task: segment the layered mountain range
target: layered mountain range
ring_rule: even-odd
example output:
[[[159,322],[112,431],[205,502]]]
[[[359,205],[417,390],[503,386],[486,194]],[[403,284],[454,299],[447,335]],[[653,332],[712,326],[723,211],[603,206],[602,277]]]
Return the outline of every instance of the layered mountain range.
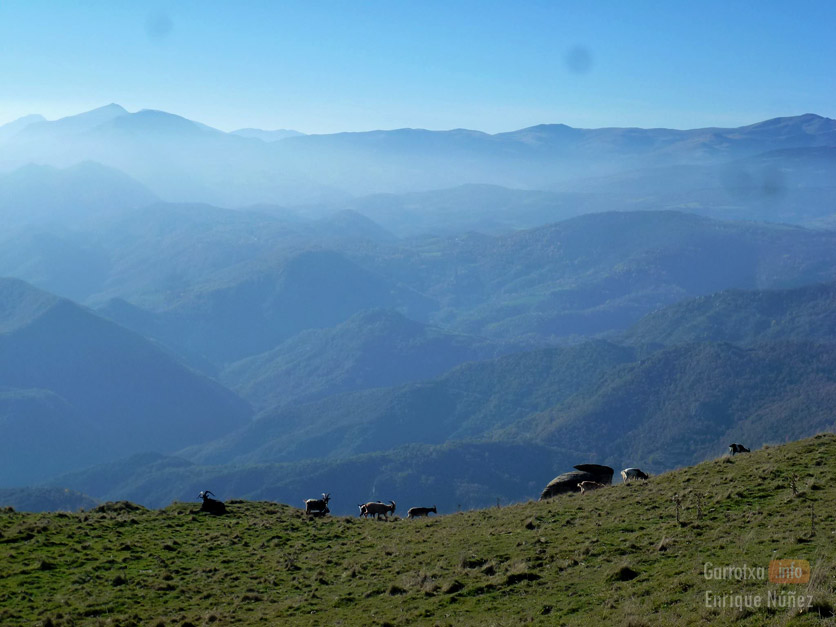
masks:
[[[156,506],[210,487],[218,495],[296,500],[325,491],[358,490],[370,498],[432,498],[442,507],[473,507],[534,497],[557,471],[581,463],[640,466],[654,473],[720,455],[732,440],[756,447],[833,429],[836,256],[835,121],[812,115],[777,119],[735,129],[577,129],[555,124],[493,135],[470,131],[397,130],[317,136],[247,129],[228,134],[162,111],[131,112],[114,105],[52,122],[33,115],[0,128],[0,215],[0,338],[0,488],[40,484],[81,491],[97,499],[129,498]]]
[[[270,202],[284,205],[338,200],[342,202],[350,195],[415,192],[476,183],[535,190],[591,189],[598,193],[611,191],[625,202],[638,203],[649,191],[668,202],[689,202],[681,192],[702,190],[701,202],[717,203],[721,199],[750,208],[747,197],[790,195],[786,202],[795,203],[798,188],[832,185],[836,121],[811,114],[775,119],[736,128],[706,128],[690,130],[623,128],[579,129],[560,124],[548,124],[492,135],[472,130],[434,131],[415,129],[312,135],[250,129],[226,133],[167,112],[146,110],[131,113],[115,103],[98,109],[51,122],[33,115],[0,127],[0,168],[9,169],[30,163],[66,167],[90,160],[125,172],[165,200],[213,203],[233,207]]]

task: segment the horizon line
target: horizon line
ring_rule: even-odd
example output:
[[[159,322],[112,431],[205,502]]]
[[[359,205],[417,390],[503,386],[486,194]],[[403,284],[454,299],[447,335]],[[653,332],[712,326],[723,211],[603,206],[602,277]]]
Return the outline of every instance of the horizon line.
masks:
[[[575,130],[630,130],[635,129],[651,131],[656,130],[669,130],[682,132],[715,129],[737,129],[775,120],[810,117],[826,120],[834,119],[814,112],[809,112],[793,115],[784,115],[762,119],[737,126],[697,126],[685,128],[658,126],[616,125],[599,126],[595,127],[575,126],[560,122],[544,122],[503,131],[491,132],[462,126],[450,128],[429,128],[417,126],[405,126],[389,128],[372,128],[364,130],[346,130],[330,132],[307,132],[287,127],[271,129],[254,126],[243,126],[228,131],[182,115],[161,109],[149,108],[140,108],[132,112],[116,102],[111,103],[83,111],[50,119],[38,113],[29,113],[0,123],[0,127],[34,116],[42,118],[38,123],[52,123],[113,107],[117,107],[124,111],[126,115],[133,115],[144,112],[156,112],[180,118],[225,134],[232,134],[244,130],[252,130],[269,132],[288,131],[300,133],[304,136],[321,136],[345,134],[360,134],[380,132],[413,131],[423,131],[437,133],[446,133],[460,131],[478,133],[490,136],[508,134],[541,127],[551,127],[560,126]]]

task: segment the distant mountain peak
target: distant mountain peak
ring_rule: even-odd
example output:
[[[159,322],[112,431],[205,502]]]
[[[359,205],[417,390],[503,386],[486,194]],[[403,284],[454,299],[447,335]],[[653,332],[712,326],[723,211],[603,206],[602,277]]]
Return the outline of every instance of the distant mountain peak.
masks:
[[[114,119],[129,114],[124,108],[117,104],[112,103],[101,107],[78,114],[63,117],[53,121],[43,121],[28,125],[26,132],[31,128],[38,133],[47,132],[52,128],[63,132],[76,133],[85,132]]]
[[[213,133],[222,134],[218,130],[178,115],[155,109],[143,109],[123,116],[118,116],[108,121],[106,128],[115,128],[122,131],[141,132],[192,134],[202,135],[206,133]]]
[[[91,118],[110,118],[122,115],[128,114],[128,111],[121,106],[115,103],[112,103],[78,114],[71,116],[66,116],[56,121],[72,119]]]
[[[107,111],[116,113],[120,113],[124,114],[129,112],[125,108],[120,105],[116,103],[111,103],[109,104],[92,111]]]
[[[789,128],[804,128],[811,125],[818,131],[821,125],[836,126],[836,120],[831,119],[814,113],[806,113],[801,115],[780,117],[773,118],[741,127],[739,129],[766,129]]]

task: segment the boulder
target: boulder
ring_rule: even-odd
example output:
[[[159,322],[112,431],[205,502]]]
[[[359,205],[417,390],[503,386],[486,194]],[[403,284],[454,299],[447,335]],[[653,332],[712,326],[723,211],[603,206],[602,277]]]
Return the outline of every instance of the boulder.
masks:
[[[577,492],[579,484],[584,481],[593,481],[607,485],[611,485],[614,471],[611,467],[594,464],[581,464],[574,466],[575,470],[560,475],[551,480],[541,493],[540,500],[544,500],[564,493]]]

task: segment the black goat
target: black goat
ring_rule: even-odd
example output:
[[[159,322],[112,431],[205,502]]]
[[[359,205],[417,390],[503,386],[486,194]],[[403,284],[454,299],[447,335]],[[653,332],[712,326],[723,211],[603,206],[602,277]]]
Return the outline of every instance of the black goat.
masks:
[[[414,518],[423,516],[427,518],[429,513],[437,513],[437,509],[435,505],[431,507],[414,507],[409,509],[407,514],[407,518]]]
[[[738,453],[750,452],[750,449],[747,448],[740,444],[733,443],[729,445],[729,449],[732,456]]]
[[[200,510],[214,515],[222,515],[227,513],[225,505],[223,502],[212,498],[208,495],[214,496],[214,494],[208,490],[204,490],[198,494],[198,498],[202,499],[202,504]]]
[[[330,498],[330,494],[324,492],[321,499],[309,499],[305,500],[306,514],[313,516],[324,516],[330,512],[328,505]]]

